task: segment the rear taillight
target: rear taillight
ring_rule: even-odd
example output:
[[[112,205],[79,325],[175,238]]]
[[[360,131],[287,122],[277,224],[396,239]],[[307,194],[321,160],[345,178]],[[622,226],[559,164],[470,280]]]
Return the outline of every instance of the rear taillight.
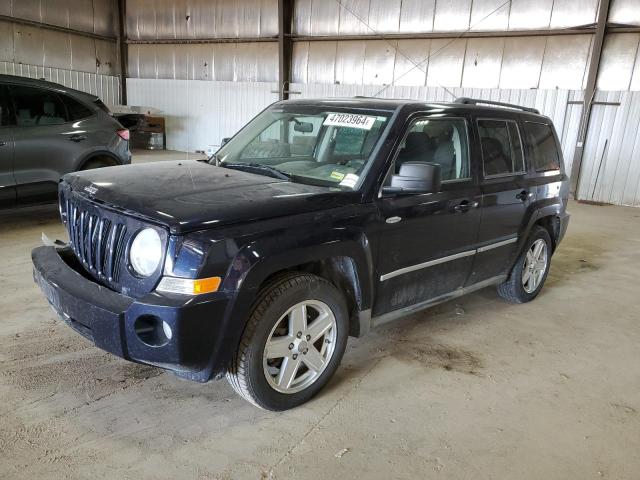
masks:
[[[126,141],[129,141],[130,137],[130,133],[128,129],[120,129],[116,131],[116,132],[119,137]]]

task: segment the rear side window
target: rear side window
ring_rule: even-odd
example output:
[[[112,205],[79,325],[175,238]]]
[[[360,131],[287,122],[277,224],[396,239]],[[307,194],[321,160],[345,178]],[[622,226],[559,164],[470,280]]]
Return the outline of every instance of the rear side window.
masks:
[[[60,95],[67,109],[68,115],[68,119],[71,121],[75,121],[86,118],[93,115],[93,111],[78,101],[66,95]]]
[[[485,177],[512,175],[525,172],[524,160],[521,140],[516,122],[508,120],[499,120],[479,119],[478,124],[483,158],[484,172]]]
[[[554,134],[550,125],[530,122],[525,122],[524,127],[524,131],[532,151],[533,163],[535,170],[540,172],[560,169],[560,162],[558,150]]]
[[[66,109],[60,98],[55,92],[26,86],[11,86],[11,94],[15,106],[16,126],[37,126],[62,124],[66,122]]]
[[[13,120],[10,112],[8,99],[5,87],[0,85],[0,126],[5,126],[13,124]]]

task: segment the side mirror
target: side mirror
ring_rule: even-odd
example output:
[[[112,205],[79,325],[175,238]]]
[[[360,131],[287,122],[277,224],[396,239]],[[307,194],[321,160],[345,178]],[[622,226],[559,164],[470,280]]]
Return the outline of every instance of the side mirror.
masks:
[[[231,137],[224,137],[226,138],[222,138],[221,142],[221,146],[223,146],[227,143],[229,142],[230,138]]]
[[[437,164],[421,162],[406,162],[401,165],[398,174],[392,176],[390,186],[383,187],[383,193],[388,194],[414,194],[435,193],[440,191],[441,183],[441,166]]]
[[[314,128],[313,124],[310,122],[301,122],[299,121],[294,124],[294,131],[302,133],[309,133],[313,132],[313,128]]]

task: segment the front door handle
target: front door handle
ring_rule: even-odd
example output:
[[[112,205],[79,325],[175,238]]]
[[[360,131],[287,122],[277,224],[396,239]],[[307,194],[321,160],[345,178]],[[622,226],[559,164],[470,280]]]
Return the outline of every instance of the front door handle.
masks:
[[[522,201],[524,201],[528,198],[529,194],[529,192],[525,190],[522,190],[522,191],[517,194],[516,193],[516,198]]]
[[[69,137],[69,139],[70,141],[79,142],[84,140],[88,137],[80,135],[73,135]]]
[[[455,212],[458,212],[463,213],[468,211],[473,208],[477,208],[479,206],[479,202],[475,201],[469,202],[468,200],[464,200],[453,208]]]
[[[8,145],[6,144],[8,143],[4,141],[0,141],[0,147]]]

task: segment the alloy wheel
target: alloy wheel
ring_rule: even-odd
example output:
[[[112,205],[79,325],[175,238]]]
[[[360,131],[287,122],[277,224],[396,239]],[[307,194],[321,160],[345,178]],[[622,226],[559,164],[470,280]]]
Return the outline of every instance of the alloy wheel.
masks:
[[[291,394],[305,389],[315,382],[321,375],[329,363],[335,350],[337,327],[335,315],[325,303],[314,300],[306,300],[293,306],[279,318],[269,335],[263,353],[263,367],[265,376],[271,387],[280,393]]]

